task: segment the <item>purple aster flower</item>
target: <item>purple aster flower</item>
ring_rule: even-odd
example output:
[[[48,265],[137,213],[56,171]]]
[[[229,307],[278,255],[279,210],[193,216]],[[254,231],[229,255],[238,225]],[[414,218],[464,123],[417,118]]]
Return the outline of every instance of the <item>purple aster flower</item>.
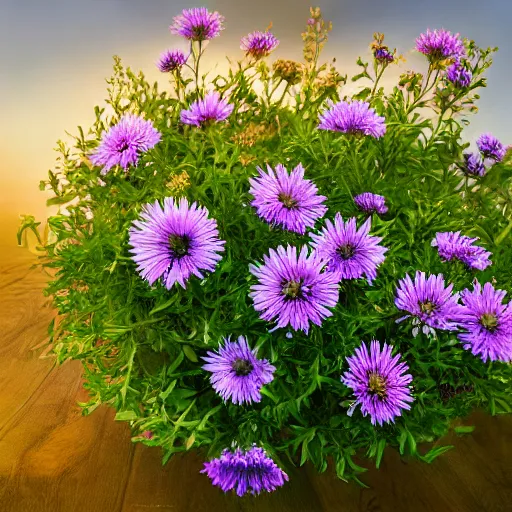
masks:
[[[268,56],[278,45],[279,41],[272,33],[268,32],[255,31],[242,38],[240,48],[245,51],[247,55],[251,55],[257,59]]]
[[[302,329],[307,335],[310,322],[320,326],[323,319],[332,316],[332,312],[326,308],[333,307],[337,304],[339,296],[337,275],[321,271],[325,263],[313,254],[308,256],[308,247],[302,248],[297,258],[297,247],[287,247],[279,246],[276,251],[270,248],[270,256],[264,256],[264,264],[260,266],[250,265],[250,271],[258,280],[258,284],[252,286],[250,295],[253,299],[256,311],[262,312],[259,317],[269,322],[276,318],[277,322],[275,329],[285,327],[289,325],[295,330]]]
[[[220,98],[219,92],[214,91],[207,94],[204,99],[200,99],[192,103],[189,110],[182,110],[181,115],[181,123],[198,126],[211,122],[218,122],[227,119],[232,112],[234,107],[225,100]]]
[[[457,61],[447,68],[446,75],[447,80],[457,87],[462,88],[467,87],[471,84],[472,76],[472,72],[461,64],[460,61]]]
[[[380,342],[375,340],[371,342],[369,353],[365,343],[355,350],[355,354],[347,359],[349,369],[341,379],[344,384],[352,389],[357,399],[348,412],[351,417],[356,406],[360,405],[364,417],[369,413],[373,426],[377,423],[381,425],[386,422],[393,422],[396,417],[401,415],[402,409],[410,410],[410,403],[414,401],[409,385],[412,380],[411,374],[403,374],[409,369],[405,362],[399,362],[401,355],[390,356],[393,348],[385,343],[381,352]]]
[[[386,48],[377,48],[374,53],[374,56],[376,60],[382,63],[384,62],[389,63],[393,62],[394,60],[394,55]]]
[[[323,113],[320,117],[319,129],[323,129],[362,136],[363,135],[370,135],[376,138],[382,137],[386,130],[385,121],[383,117],[377,115],[374,109],[369,107],[369,103],[362,101],[350,101],[352,102],[341,101],[335,104],[330,99],[327,103],[330,108]]]
[[[430,61],[435,61],[465,56],[466,52],[463,42],[459,38],[459,34],[452,35],[450,32],[443,29],[431,31],[427,29],[426,33],[422,33],[416,40],[416,49],[428,57]]]
[[[157,64],[158,69],[162,72],[171,72],[182,67],[186,62],[187,58],[184,53],[184,52],[178,49],[173,50],[167,50],[161,54],[160,58]]]
[[[235,490],[240,497],[247,493],[256,495],[263,491],[272,492],[289,480],[287,474],[280,469],[271,458],[267,456],[265,450],[254,445],[251,449],[244,451],[238,448],[233,452],[227,449],[223,451],[220,457],[204,464],[204,469],[200,472],[205,474],[212,480],[212,484],[219,487],[225,492]]]
[[[495,137],[489,133],[484,133],[478,138],[477,143],[478,148],[484,157],[493,159],[497,162],[501,162],[505,156],[506,150],[503,144]]]
[[[327,198],[317,194],[318,189],[310,180],[304,179],[304,169],[300,162],[290,174],[283,165],[278,164],[274,170],[267,164],[267,173],[257,166],[259,177],[249,179],[251,187],[249,191],[255,198],[251,203],[257,210],[258,215],[268,222],[277,224],[290,231],[304,234],[307,227],[312,228],[316,220],[322,217],[328,209],[322,204]]]
[[[436,334],[434,329],[449,330],[457,330],[459,322],[463,317],[463,309],[459,302],[459,293],[452,294],[453,284],[445,288],[444,276],[442,274],[426,277],[424,272],[416,271],[414,283],[408,275],[400,281],[396,291],[395,305],[399,309],[411,313],[396,321],[400,322],[411,316],[415,317],[413,323],[414,327],[413,332],[415,337],[419,331],[419,325],[423,326],[422,330],[426,334]]]
[[[485,283],[483,289],[479,283],[475,280],[473,292],[467,289],[462,292],[462,301],[465,307],[466,317],[460,326],[467,332],[458,334],[459,340],[463,343],[464,349],[471,351],[473,355],[478,355],[485,363],[488,359],[495,361],[512,362],[512,302],[503,305],[503,300],[507,293],[502,290],[495,290],[491,283]]]
[[[370,285],[377,275],[377,268],[385,259],[384,254],[389,249],[378,245],[382,238],[369,235],[371,224],[371,218],[367,219],[361,227],[357,229],[355,216],[344,222],[341,215],[337,213],[333,224],[330,220],[326,220],[326,225],[320,235],[312,234],[312,244],[318,257],[327,262],[327,272],[337,274],[339,279],[359,279],[365,275]]]
[[[192,41],[199,41],[210,40],[218,36],[223,28],[224,17],[217,12],[209,12],[206,7],[183,10],[181,15],[174,17],[174,24],[169,27],[171,32]]]
[[[261,360],[256,358],[256,350],[251,350],[245,338],[241,335],[236,342],[231,342],[229,336],[225,341],[224,346],[220,347],[218,353],[208,352],[208,357],[203,358],[208,364],[204,365],[203,369],[212,373],[210,381],[216,392],[225,400],[230,400],[235,404],[261,402],[261,389],[264,384],[270,383],[273,379],[273,373],[276,369],[266,360]]]
[[[471,238],[463,235],[459,232],[438,232],[431,244],[434,247],[438,247],[439,256],[445,261],[449,261],[455,258],[461,261],[471,268],[483,270],[493,263],[488,259],[492,254],[481,247],[472,245],[480,238]]]
[[[383,196],[367,192],[354,196],[354,201],[359,210],[368,213],[377,213],[383,215],[389,210],[385,204],[385,197]]]
[[[110,128],[107,132],[103,132],[101,142],[94,153],[90,156],[90,161],[95,165],[99,166],[104,165],[101,174],[104,175],[115,165],[119,165],[126,170],[129,165],[137,165],[140,154],[147,151],[155,146],[161,140],[161,135],[154,127],[151,121],[147,121],[137,116],[130,114],[125,114],[116,125]]]
[[[134,221],[130,233],[130,241],[132,258],[138,265],[137,272],[152,285],[159,277],[168,290],[177,282],[185,289],[185,282],[192,275],[203,278],[202,270],[213,271],[221,256],[216,253],[224,251],[224,241],[219,240],[216,220],[208,218],[208,210],[193,203],[190,207],[185,197],[177,201],[171,197],[166,197],[161,207],[157,200],[154,204],[147,204],[140,216],[142,220]]]
[[[483,161],[480,155],[476,153],[464,153],[463,155],[464,161],[460,164],[458,164],[463,173],[470,176],[484,176],[486,172],[486,169]]]

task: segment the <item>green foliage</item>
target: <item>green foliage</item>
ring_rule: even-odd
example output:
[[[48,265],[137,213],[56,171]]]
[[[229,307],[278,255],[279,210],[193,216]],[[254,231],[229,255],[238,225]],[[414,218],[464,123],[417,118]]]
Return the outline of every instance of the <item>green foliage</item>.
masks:
[[[45,252],[40,262],[53,276],[46,290],[59,314],[48,330],[57,360],[82,359],[90,401],[82,405],[85,415],[104,403],[117,409],[116,420],[129,421],[137,441],[163,448],[166,462],[173,453],[203,446],[212,457],[236,440],[241,446],[260,443],[279,464],[312,462],[320,472],[332,462],[340,479],[358,479],[365,470],[353,461],[363,451],[379,466],[386,445],[429,462],[451,447],[436,447],[421,456],[416,445],[433,441],[447,433],[454,419],[482,406],[494,413],[510,412],[511,365],[486,364],[463,349],[453,333],[440,332],[437,338],[411,335],[411,325],[395,323],[400,314],[393,304],[397,280],[416,270],[443,274],[459,290],[469,286],[476,276],[481,282],[495,280],[500,289],[512,289],[512,242],[512,161],[494,165],[482,179],[465,179],[455,167],[466,147],[460,135],[485,80],[482,75],[491,62],[491,52],[468,42],[474,80],[471,87],[459,90],[444,82],[441,71],[430,66],[425,77],[416,73],[401,76],[399,85],[387,94],[378,84],[384,69],[358,61],[362,71],[352,79],[363,84],[357,97],[366,100],[386,119],[387,131],[383,139],[353,139],[316,129],[319,110],[327,99],[340,100],[342,76],[316,65],[329,28],[321,21],[317,37],[312,26],[304,35],[306,60],[301,84],[292,86],[262,62],[251,65],[240,64],[225,77],[217,77],[210,83],[236,105],[230,121],[199,129],[179,124],[179,113],[205,88],[195,81],[174,75],[175,93],[163,92],[115,58],[114,75],[109,81],[108,109],[95,107],[96,121],[86,134],[80,127],[71,148],[59,141],[57,166],[41,186],[54,192],[50,205],[66,205],[66,210],[49,219],[50,237],[41,243]],[[384,195],[391,210],[382,219],[374,215],[371,233],[383,237],[388,253],[373,287],[362,280],[342,282],[340,300],[332,317],[306,335],[298,332],[290,340],[282,329],[269,334],[269,324],[259,319],[247,294],[253,281],[247,267],[278,244],[305,244],[308,238],[272,228],[258,218],[250,205],[248,178],[255,175],[255,166],[281,163],[294,168],[300,161],[328,201],[328,219],[336,213],[365,219],[352,202],[353,195],[368,191]],[[159,284],[151,287],[139,276],[128,252],[127,231],[145,204],[171,195],[184,196],[205,206],[216,221],[227,249],[215,271],[202,280],[191,278],[185,291],[178,286],[169,291]],[[339,381],[347,366],[345,360],[363,340],[374,339],[391,342],[403,355],[413,376],[415,403],[396,423],[375,428],[358,410],[351,418],[346,413],[353,401],[351,391]],[[274,381],[263,389],[261,403],[245,407],[226,404],[214,393],[200,359],[226,336],[243,334],[277,368]],[[87,160],[103,132],[127,111],[151,119],[162,134],[162,141],[127,173],[117,170],[100,179],[100,170]],[[479,238],[493,254],[493,265],[480,273],[452,263],[442,263],[431,243],[437,231],[459,231]],[[22,228],[37,231],[36,219],[26,216]],[[470,432],[471,427],[456,427],[458,433]],[[263,94],[254,92],[258,82]],[[149,430],[151,439],[140,435]]]

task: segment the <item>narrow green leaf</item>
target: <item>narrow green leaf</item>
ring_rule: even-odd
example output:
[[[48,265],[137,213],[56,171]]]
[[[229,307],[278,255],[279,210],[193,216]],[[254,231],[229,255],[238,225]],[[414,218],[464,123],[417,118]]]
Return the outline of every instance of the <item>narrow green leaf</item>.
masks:
[[[62,196],[58,196],[51,198],[46,201],[46,206],[59,205],[61,205],[67,203],[71,201],[76,197],[76,193],[70,193],[72,194],[67,194]]]
[[[447,446],[442,446],[435,448],[432,449],[423,456],[419,457],[425,462],[430,463],[443,453],[445,453],[455,447],[453,445],[449,445]]]
[[[376,460],[375,465],[376,463],[376,468],[379,468],[386,445],[386,440],[384,439],[380,439],[377,446]]]
[[[116,413],[115,418],[116,421],[132,421],[137,419],[137,414],[133,411],[120,411]]]
[[[173,390],[175,387],[177,383],[177,380],[173,380],[170,384],[166,389],[166,390],[159,393],[159,397],[163,400],[165,401],[169,395]]]
[[[198,362],[198,358],[195,352],[191,346],[187,345],[183,345],[182,348],[185,355],[189,360],[195,363]]]
[[[475,426],[457,426],[459,427],[455,427],[454,430],[457,434],[467,434],[472,432],[475,430]]]

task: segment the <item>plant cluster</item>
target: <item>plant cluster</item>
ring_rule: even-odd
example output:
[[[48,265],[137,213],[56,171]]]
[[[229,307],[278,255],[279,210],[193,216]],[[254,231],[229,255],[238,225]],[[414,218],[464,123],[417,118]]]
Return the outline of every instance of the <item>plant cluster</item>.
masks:
[[[450,447],[437,446],[424,453],[416,445],[437,440],[475,407],[485,407],[492,413],[511,412],[512,306],[504,296],[512,287],[512,158],[502,143],[490,134],[482,134],[473,153],[461,137],[494,52],[444,30],[427,31],[416,39],[416,50],[426,56],[424,70],[404,72],[390,92],[380,84],[385,71],[404,59],[384,44],[384,34],[375,33],[369,60],[357,59],[361,72],[351,79],[362,86],[351,98],[342,93],[347,79],[333,65],[318,63],[332,25],[324,21],[319,8],[312,9],[303,37],[304,63],[281,59],[266,63],[280,43],[270,29],[249,34],[240,40],[244,58],[224,76],[200,75],[200,61],[209,44],[221,34],[225,18],[204,8],[186,10],[175,19],[170,32],[188,40],[191,51],[167,50],[156,65],[170,80],[165,91],[123,66],[116,56],[106,107],[96,107],[96,122],[86,134],[80,127],[72,148],[59,141],[60,160],[40,189],[54,192],[48,204],[62,206],[48,221],[50,236],[41,240],[41,264],[52,275],[46,290],[58,312],[48,331],[57,360],[81,359],[90,400],[82,405],[85,415],[104,403],[117,409],[116,419],[130,422],[135,441],[163,448],[165,463],[174,453],[201,448],[206,461],[204,471],[223,491],[234,490],[240,495],[274,490],[286,482],[285,465],[312,462],[321,473],[332,463],[339,478],[358,480],[364,469],[353,460],[362,450],[378,467],[387,444],[429,462]],[[21,228],[38,232],[34,217],[26,216]],[[472,427],[455,427],[456,432],[470,432]]]

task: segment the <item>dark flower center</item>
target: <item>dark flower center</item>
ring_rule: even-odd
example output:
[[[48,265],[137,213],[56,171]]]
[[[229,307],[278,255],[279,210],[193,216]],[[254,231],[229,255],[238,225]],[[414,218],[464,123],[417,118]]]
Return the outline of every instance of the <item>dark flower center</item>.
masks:
[[[245,376],[249,374],[253,371],[254,367],[252,363],[250,361],[243,359],[239,359],[238,357],[232,364],[232,368],[237,376]]]
[[[352,244],[348,243],[337,248],[337,253],[343,260],[347,260],[353,257],[356,251],[356,247]]]
[[[293,281],[294,280],[283,283],[282,293],[286,296],[285,297],[289,299],[295,299],[300,297],[301,295],[301,282]]]
[[[356,126],[352,126],[352,127],[346,130],[346,133],[352,136],[356,139],[362,139],[365,135],[364,130]]]
[[[420,311],[425,314],[430,315],[434,312],[436,311],[437,307],[438,306],[430,301],[425,301],[427,302],[420,302],[419,305]]]
[[[118,149],[118,152],[121,153],[129,149],[130,146],[127,140],[123,138]]]
[[[291,195],[280,192],[278,196],[278,200],[288,209],[296,209],[298,206],[298,201],[291,196]]]
[[[190,248],[190,240],[188,236],[184,235],[183,236],[177,235],[170,235],[169,240],[169,246],[174,257],[179,258],[187,255]]]
[[[482,326],[488,330],[488,331],[493,332],[495,331],[498,325],[498,321],[496,315],[489,313],[484,313],[480,318],[480,322]]]
[[[371,395],[377,395],[380,399],[384,399],[387,395],[386,384],[386,380],[382,376],[375,372],[371,372],[368,376],[368,390]]]
[[[432,48],[430,48],[430,52],[428,56],[432,62],[433,61],[441,60],[446,57],[445,56],[442,49]]]
[[[193,35],[196,40],[203,40],[207,34],[208,30],[209,27],[208,27],[204,25],[197,25],[192,28]]]

